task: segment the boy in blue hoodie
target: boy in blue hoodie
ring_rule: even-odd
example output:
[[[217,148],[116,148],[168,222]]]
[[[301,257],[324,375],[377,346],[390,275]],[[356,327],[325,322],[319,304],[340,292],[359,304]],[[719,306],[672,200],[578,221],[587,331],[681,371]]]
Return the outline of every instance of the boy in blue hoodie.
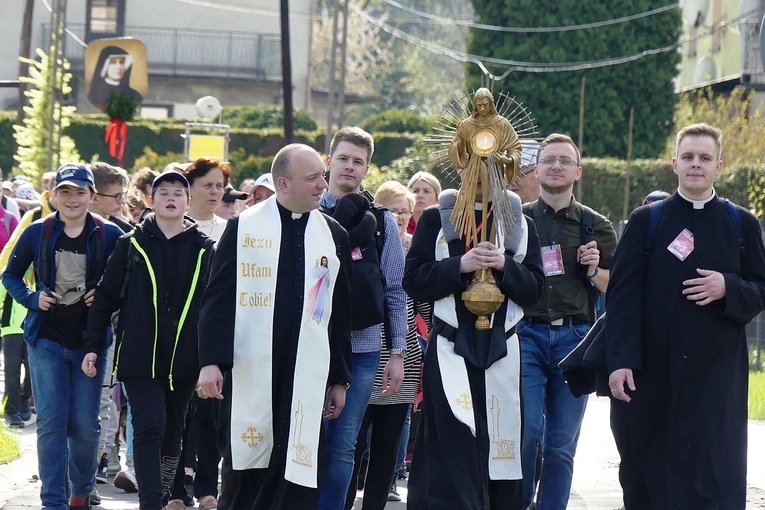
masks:
[[[57,170],[52,196],[58,207],[58,211],[31,224],[20,236],[2,276],[2,282],[12,297],[29,310],[24,325],[24,338],[28,346],[28,356],[37,413],[37,446],[42,505],[47,509],[90,509],[89,496],[95,484],[99,430],[99,407],[103,368],[99,377],[90,378],[81,373],[80,366],[85,354],[83,332],[87,323],[88,309],[93,301],[94,289],[101,276],[106,261],[122,231],[115,225],[89,213],[88,206],[95,192],[93,175],[88,166],[81,163],[67,163]],[[35,289],[30,289],[23,277],[31,264],[34,270]]]

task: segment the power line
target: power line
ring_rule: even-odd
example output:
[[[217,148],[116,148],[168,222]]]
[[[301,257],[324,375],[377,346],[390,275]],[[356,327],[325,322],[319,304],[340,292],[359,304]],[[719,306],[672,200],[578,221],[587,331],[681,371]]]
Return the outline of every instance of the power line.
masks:
[[[272,17],[279,17],[280,13],[278,10],[260,9],[219,4],[201,0],[174,0],[177,2],[195,6],[246,14],[251,14]],[[309,14],[303,14],[290,12],[290,18],[316,20],[320,20],[323,18]]]
[[[688,42],[712,35],[718,24],[706,32],[663,47],[647,50],[631,55],[606,59],[581,62],[571,62],[543,64],[538,62],[526,62],[478,56],[438,45],[409,34],[378,19],[366,13],[352,2],[349,7],[359,16],[395,37],[423,48],[433,53],[444,55],[459,61],[471,63],[478,65],[487,77],[495,81],[501,80],[514,71],[519,71],[535,73],[562,72],[599,68],[636,61],[647,56],[673,51]],[[500,76],[496,76],[489,72],[484,64],[490,64],[507,67],[507,71]],[[727,22],[729,24],[734,23],[759,10],[754,9]]]
[[[64,30],[73,40],[79,44],[85,49],[88,45],[83,41],[72,31],[65,27]],[[52,13],[52,7],[48,4],[47,0],[42,0],[45,7],[49,13]],[[53,28],[51,25],[51,31]]]
[[[572,31],[610,26],[651,16],[665,12],[680,7],[677,2],[655,9],[632,15],[609,20],[584,24],[566,26],[548,27],[507,27],[483,24],[466,21],[451,19],[418,10],[400,3],[394,0],[382,0],[386,3],[397,8],[436,22],[451,25],[456,25],[490,31],[520,33],[543,33]]]

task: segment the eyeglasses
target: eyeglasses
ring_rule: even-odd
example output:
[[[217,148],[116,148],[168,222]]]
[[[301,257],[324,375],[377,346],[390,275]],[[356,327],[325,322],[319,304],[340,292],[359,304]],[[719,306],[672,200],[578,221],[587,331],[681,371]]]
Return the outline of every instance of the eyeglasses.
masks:
[[[112,194],[94,193],[99,196],[100,196],[113,198],[115,201],[120,202],[125,201],[127,197],[127,191],[123,191],[123,192]]]
[[[405,216],[411,216],[412,212],[408,210],[390,210],[394,217]]]
[[[559,158],[553,157],[546,157],[539,160],[539,164],[541,165],[550,167],[554,166],[556,161],[560,162],[561,166],[566,167],[570,167],[579,165],[577,161],[569,157],[563,157]]]

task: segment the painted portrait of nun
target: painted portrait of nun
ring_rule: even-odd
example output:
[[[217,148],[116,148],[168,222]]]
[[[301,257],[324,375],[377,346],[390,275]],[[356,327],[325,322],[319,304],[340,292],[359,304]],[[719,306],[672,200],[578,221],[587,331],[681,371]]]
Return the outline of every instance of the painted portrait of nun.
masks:
[[[114,92],[118,91],[122,94],[138,102],[142,101],[146,94],[148,87],[148,79],[146,69],[145,46],[140,41],[132,39],[114,39],[105,44],[107,40],[93,41],[86,51],[87,96],[92,104],[103,110],[109,102]]]

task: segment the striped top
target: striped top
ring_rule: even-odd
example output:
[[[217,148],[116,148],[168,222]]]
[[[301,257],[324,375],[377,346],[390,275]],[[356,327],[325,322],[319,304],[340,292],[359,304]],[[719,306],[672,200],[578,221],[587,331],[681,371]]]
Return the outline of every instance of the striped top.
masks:
[[[404,361],[404,378],[401,386],[398,391],[391,395],[382,396],[383,372],[390,358],[389,350],[385,346],[385,330],[383,326],[383,339],[380,360],[369,405],[387,405],[404,403],[411,404],[415,402],[420,383],[420,368],[422,360],[422,353],[417,336],[417,331],[415,323],[415,314],[419,312],[430,326],[430,304],[424,303],[415,303],[411,298],[407,297],[407,330],[406,341],[407,355]]]

